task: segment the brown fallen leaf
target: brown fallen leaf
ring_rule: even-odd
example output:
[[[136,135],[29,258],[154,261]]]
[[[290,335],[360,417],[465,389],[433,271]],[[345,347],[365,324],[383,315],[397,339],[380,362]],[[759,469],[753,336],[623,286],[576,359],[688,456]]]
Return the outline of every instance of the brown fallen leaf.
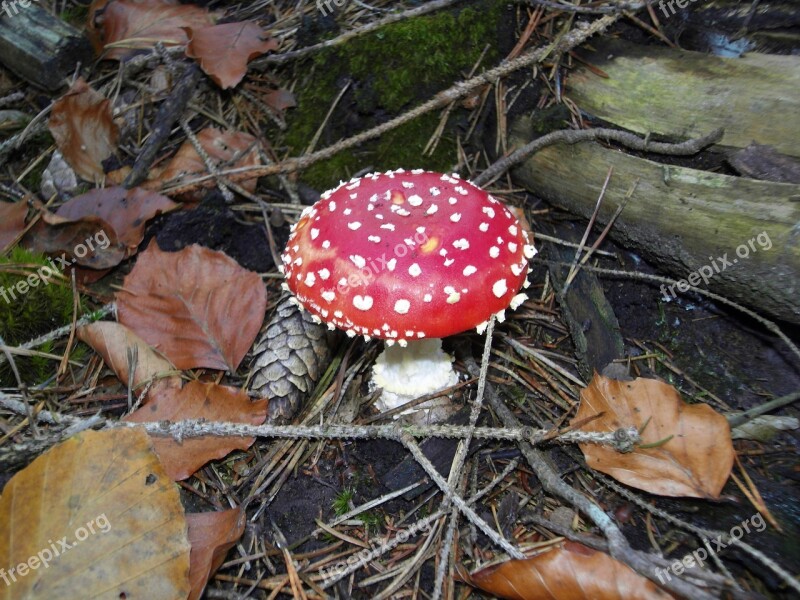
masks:
[[[282,116],[286,109],[295,107],[297,104],[295,96],[291,91],[279,87],[280,82],[271,78],[268,74],[263,74],[259,76],[253,75],[249,81],[244,85],[245,89],[257,97],[280,116]]]
[[[182,384],[180,375],[174,374],[175,368],[169,361],[161,356],[141,338],[122,324],[104,321],[88,324],[77,329],[77,336],[101,355],[105,363],[113,370],[120,381],[127,385],[129,376],[128,350],[136,348],[137,355],[136,368],[132,380],[134,387],[138,388],[152,380],[157,380],[149,392],[150,397],[157,390],[163,387],[180,388]]]
[[[216,384],[191,381],[180,390],[160,388],[150,395],[150,399],[139,409],[123,419],[132,422],[155,422],[164,420],[175,421],[190,419],[204,419],[210,422],[228,422],[258,425],[265,422],[268,400],[253,401],[241,390]],[[255,440],[251,437],[235,437],[206,436],[184,439],[179,443],[170,437],[153,437],[155,449],[168,474],[176,481],[186,479],[208,461],[224,457],[232,451],[247,449]]]
[[[0,584],[0,600],[26,598],[184,598],[189,594],[189,546],[186,522],[176,486],[167,476],[153,450],[147,433],[138,428],[83,432],[55,446],[14,476],[6,485],[0,498],[0,561],[9,583]]]
[[[262,94],[263,101],[274,110],[282,114],[286,109],[295,107],[297,104],[295,96],[289,90],[283,89],[277,89],[275,90],[270,90]]]
[[[204,8],[190,4],[182,4],[176,0],[93,0],[87,19],[87,28],[89,36],[98,54],[102,53],[105,59],[123,60],[142,50],[153,48],[158,41],[165,46],[184,46],[189,42],[184,28],[200,28],[215,24],[215,16]]]
[[[119,240],[126,248],[125,259],[135,254],[139,244],[143,239],[146,222],[158,215],[175,209],[179,206],[168,198],[160,194],[140,188],[125,189],[121,187],[97,188],[71,199],[58,208],[56,215],[74,221],[93,216],[100,218],[113,227]]]
[[[655,584],[605,553],[594,550],[578,543],[567,541],[552,549],[532,558],[517,560],[510,560],[498,565],[485,568],[465,577],[465,582],[499,598],[518,600],[665,600],[674,598]]]
[[[596,374],[589,385],[581,393],[581,402],[573,423],[600,413],[606,414],[579,428],[583,431],[610,432],[622,427],[635,427],[641,431],[642,444],[630,453],[620,453],[608,447],[592,444],[580,444],[588,466],[633,487],[664,496],[682,496],[717,499],[731,471],[734,455],[728,422],[724,417],[705,404],[690,405],[683,402],[676,390],[668,384],[652,379],[638,378],[633,381],[619,381]]]
[[[193,245],[176,252],[162,252],[155,242],[151,242],[146,251],[141,253],[131,273],[125,278],[122,291],[117,294],[118,320],[166,356],[179,370],[206,367],[234,372],[249,349],[262,324],[266,307],[266,290],[258,274],[245,269],[224,253]]]
[[[25,229],[25,220],[28,209],[27,203],[23,201],[15,202],[6,202],[0,201],[0,252],[4,251],[19,235]]]
[[[191,585],[191,590],[188,600],[198,600],[202,595],[208,580],[222,564],[229,549],[235,545],[244,532],[246,519],[244,513],[241,508],[237,507],[225,511],[187,514],[188,532],[188,537],[191,544],[191,566],[189,578]]]
[[[41,217],[25,235],[21,241],[21,245],[31,250],[55,257],[57,267],[61,272],[76,265],[95,269],[107,269],[117,265],[125,258],[126,252],[125,246],[118,240],[114,228],[101,218],[89,216],[74,220],[43,211]]]
[[[265,31],[254,22],[234,22],[196,29],[186,28],[190,40],[185,52],[188,57],[198,59],[202,69],[218,85],[223,89],[233,88],[243,79],[247,71],[247,63],[254,58],[271,50],[277,49],[279,44],[275,39],[268,37]]]
[[[257,166],[261,164],[255,137],[244,132],[224,131],[210,127],[197,132],[197,140],[206,153],[215,168],[239,168]],[[154,182],[173,185],[185,183],[199,176],[207,175],[208,171],[204,162],[190,141],[185,141]],[[236,178],[237,183],[251,193],[255,191],[257,183],[257,177]],[[202,187],[210,187],[216,184],[211,180]]]
[[[105,174],[101,163],[116,151],[119,133],[118,127],[113,120],[110,101],[89,86],[82,78],[78,78],[69,90],[53,104],[48,126],[63,157],[79,176],[88,181],[99,182]]]

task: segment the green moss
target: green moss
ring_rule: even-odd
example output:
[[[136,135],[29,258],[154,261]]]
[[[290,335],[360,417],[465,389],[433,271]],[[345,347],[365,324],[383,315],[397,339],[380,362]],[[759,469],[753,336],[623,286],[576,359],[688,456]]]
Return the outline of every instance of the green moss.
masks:
[[[324,147],[384,122],[427,100],[436,93],[467,77],[487,44],[489,48],[478,69],[493,65],[497,59],[497,36],[505,4],[494,0],[483,0],[459,11],[437,13],[407,20],[384,27],[374,33],[356,38],[339,47],[330,48],[295,66],[297,107],[288,114],[286,132],[282,141],[292,155],[303,154],[326,117],[327,113],[343,86],[349,82],[349,87],[328,120],[315,149]],[[372,141],[316,164],[304,172],[303,177],[309,184],[321,189],[333,186],[365,167],[381,170],[401,167],[449,170],[457,161],[455,127],[465,123],[466,109],[456,108],[451,113],[441,140],[432,156],[423,156],[422,152],[438,126],[441,110],[429,113]]]
[[[336,495],[332,502],[332,508],[337,516],[341,516],[347,513],[351,510],[350,504],[354,496],[354,491],[349,488],[345,488]]]
[[[71,289],[59,283],[44,269],[41,276],[35,275],[42,266],[52,268],[47,258],[18,247],[13,249],[8,257],[0,257],[0,334],[8,345],[17,345],[44,334],[69,322],[72,316],[73,299]],[[44,380],[54,372],[53,361],[39,357],[23,357],[16,356],[15,360],[24,382],[30,385]],[[8,364],[4,364],[0,370],[0,385],[17,386]],[[52,348],[40,347],[41,352],[51,352]],[[35,287],[29,284],[36,281]]]
[[[60,18],[66,22],[82,30],[85,25],[89,11],[87,6],[83,6],[76,4],[64,8],[59,14]]]

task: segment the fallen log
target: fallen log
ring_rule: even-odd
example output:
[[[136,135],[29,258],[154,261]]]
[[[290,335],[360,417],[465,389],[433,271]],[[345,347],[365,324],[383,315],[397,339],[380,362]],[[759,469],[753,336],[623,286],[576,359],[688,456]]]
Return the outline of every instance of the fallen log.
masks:
[[[596,143],[582,143],[573,145],[558,144],[540,151],[513,171],[515,180],[537,195],[573,213],[590,218],[610,166],[613,174],[597,219],[604,225],[629,193],[627,205],[611,230],[611,236],[622,244],[635,250],[679,280],[677,285],[660,287],[665,300],[686,291],[688,284],[709,289],[786,321],[800,324],[800,185],[760,181],[668,165],[632,156]],[[514,147],[522,146],[534,137],[534,124],[524,116],[513,122],[509,141]]]
[[[609,76],[605,78],[581,65],[568,78],[568,95],[583,111],[623,128],[643,134],[658,134],[670,138],[683,139],[697,137],[718,128],[726,130],[720,145],[737,149],[745,148],[753,142],[771,146],[783,155],[800,156],[797,132],[800,126],[800,57],[751,53],[738,58],[722,58],[702,53],[639,45],[619,40],[601,40],[593,52],[581,51],[582,58]]]
[[[70,25],[54,16],[39,6],[31,4],[32,0],[10,0],[0,5],[0,63],[20,77],[37,86],[51,91],[59,89],[75,71],[78,64],[90,65],[93,60],[93,52],[90,44],[82,33]]]

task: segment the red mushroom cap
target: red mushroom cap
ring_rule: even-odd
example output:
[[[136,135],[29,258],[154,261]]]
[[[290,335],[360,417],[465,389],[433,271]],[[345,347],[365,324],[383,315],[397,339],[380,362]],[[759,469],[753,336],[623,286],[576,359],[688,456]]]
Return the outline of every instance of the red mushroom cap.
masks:
[[[528,236],[506,207],[486,192],[457,176],[432,172],[397,170],[351,180],[324,194],[316,204],[306,209],[292,231],[282,258],[286,284],[302,306],[323,321],[348,332],[400,342],[427,337],[443,337],[484,325],[493,313],[502,316],[506,307],[516,308],[526,297],[518,292],[528,273],[528,260],[535,252]]]

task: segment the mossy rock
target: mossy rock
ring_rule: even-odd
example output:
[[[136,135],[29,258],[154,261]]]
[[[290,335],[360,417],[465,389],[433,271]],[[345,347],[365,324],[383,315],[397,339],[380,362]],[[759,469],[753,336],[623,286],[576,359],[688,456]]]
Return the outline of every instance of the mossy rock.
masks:
[[[8,257],[0,257],[0,334],[8,346],[14,346],[35,338],[70,322],[73,309],[73,299],[70,287],[56,280],[52,273],[55,269],[46,257],[18,247],[13,249]],[[54,361],[38,357],[27,357],[15,356],[15,362],[25,383],[29,385],[43,381],[55,371]],[[16,387],[17,383],[8,364],[4,363],[0,369],[0,385]],[[43,352],[52,352],[52,346],[37,349]],[[82,311],[79,305],[79,316]]]
[[[494,66],[498,59],[499,33],[507,17],[507,3],[490,0],[480,0],[451,11],[442,11],[388,25],[370,34],[355,38],[340,46],[324,50],[294,66],[294,76],[299,79],[295,91],[298,106],[287,115],[288,128],[282,141],[292,155],[300,155],[305,151],[321,125],[325,125],[315,149],[321,148],[385,122],[429,99],[436,93],[467,77],[486,49],[478,70]],[[368,166],[376,170],[423,168],[434,170],[449,170],[458,162],[456,140],[467,131],[468,110],[456,106],[449,116],[448,122],[436,149],[429,157],[422,153],[439,124],[441,109],[426,114],[371,141],[315,164],[303,172],[302,178],[317,189],[330,188]],[[326,123],[326,115],[342,88],[350,84]]]

